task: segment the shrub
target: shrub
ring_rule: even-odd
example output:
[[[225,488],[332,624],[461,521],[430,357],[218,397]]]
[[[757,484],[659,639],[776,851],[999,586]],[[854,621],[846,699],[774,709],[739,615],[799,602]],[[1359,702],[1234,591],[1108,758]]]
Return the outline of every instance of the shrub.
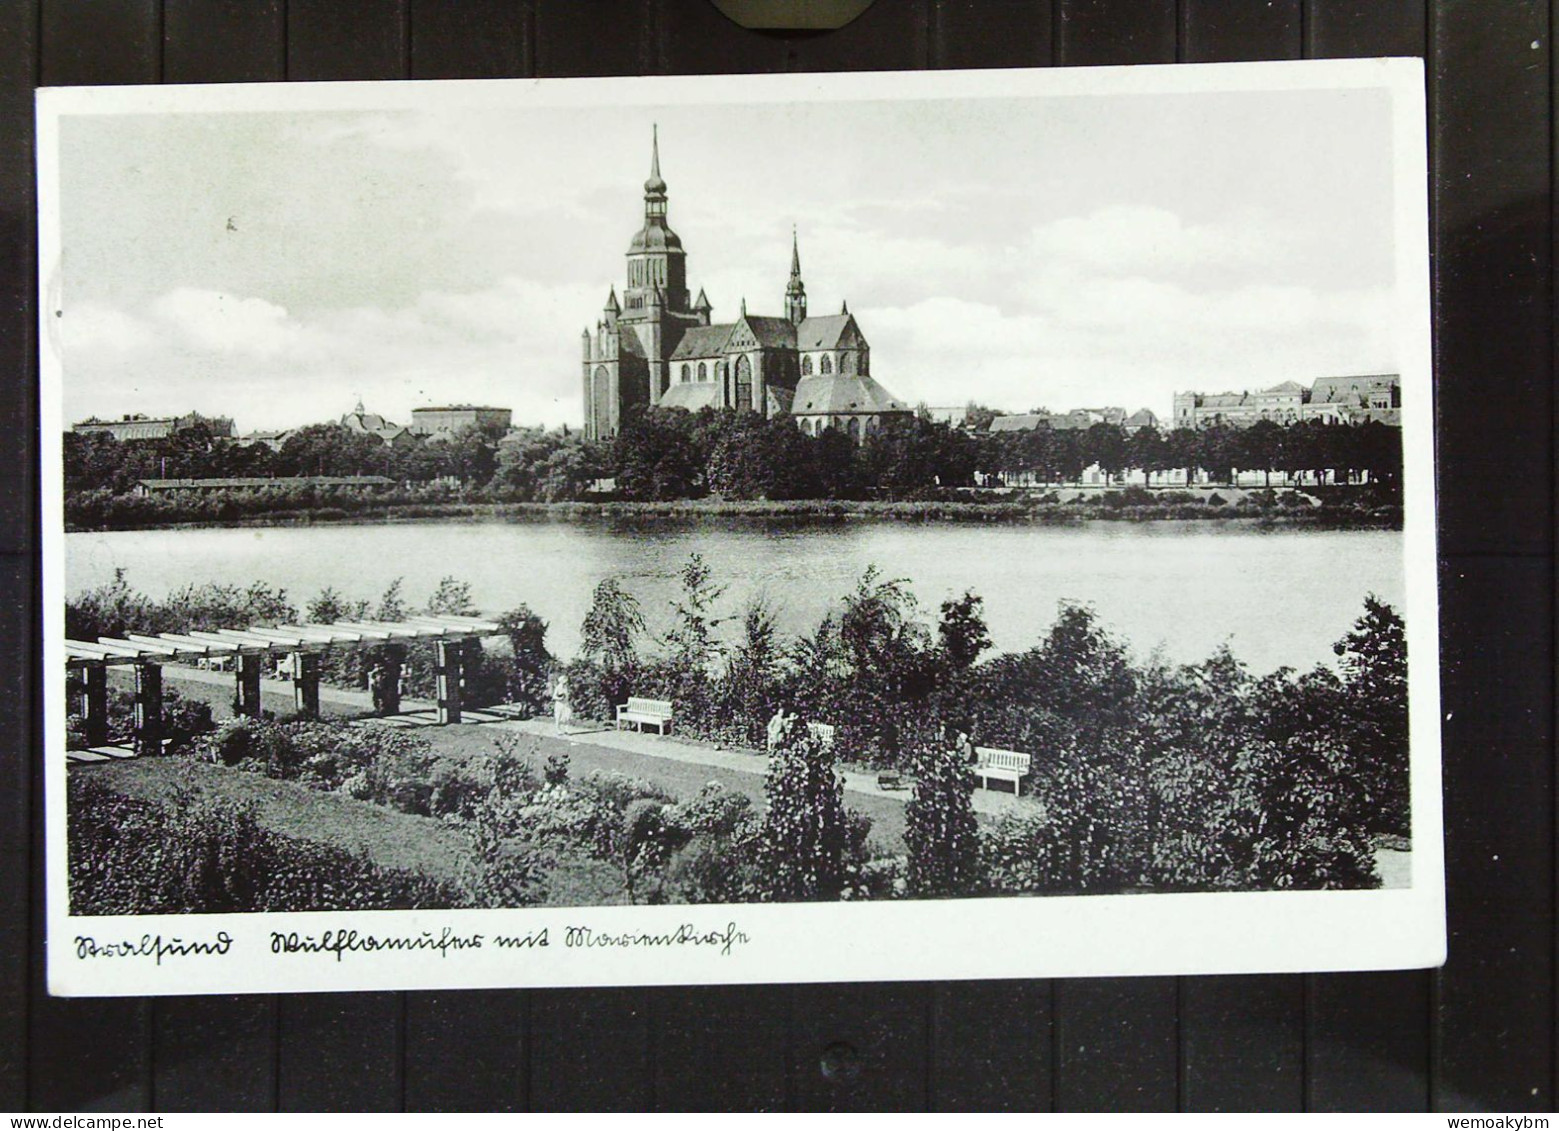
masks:
[[[470,895],[459,885],[419,872],[383,867],[342,849],[289,838],[261,827],[253,806],[183,792],[166,805],[123,797],[90,776],[71,774],[68,786],[68,863],[71,910],[75,915],[216,913],[402,909],[446,909],[471,905]]]
[[[970,895],[980,887],[980,847],[977,823],[972,805],[974,779],[960,753],[935,747],[922,751],[915,761],[916,786],[905,811],[905,840],[908,853],[906,880],[910,893],[920,897]]]

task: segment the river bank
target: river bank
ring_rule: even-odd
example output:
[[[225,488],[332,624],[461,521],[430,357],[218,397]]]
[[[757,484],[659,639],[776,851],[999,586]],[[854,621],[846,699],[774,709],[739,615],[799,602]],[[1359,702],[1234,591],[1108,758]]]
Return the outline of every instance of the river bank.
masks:
[[[942,499],[901,501],[867,500],[723,500],[715,498],[656,501],[509,502],[456,499],[438,502],[343,497],[327,504],[302,506],[258,496],[175,500],[122,497],[111,507],[74,508],[67,499],[66,531],[70,533],[119,531],[408,523],[456,520],[478,522],[588,518],[746,518],[869,519],[898,522],[942,522],[1068,526],[1095,521],[1142,523],[1165,521],[1247,522],[1276,527],[1322,530],[1401,530],[1401,505],[1380,502],[1364,488],[1346,486],[1317,489],[1228,487],[1100,489],[1092,486],[968,492]]]

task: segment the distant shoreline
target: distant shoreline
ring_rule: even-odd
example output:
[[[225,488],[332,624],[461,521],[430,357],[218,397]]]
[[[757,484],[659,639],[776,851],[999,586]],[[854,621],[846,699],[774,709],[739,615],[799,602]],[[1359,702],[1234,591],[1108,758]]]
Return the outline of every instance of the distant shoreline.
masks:
[[[114,531],[384,524],[461,520],[489,522],[519,519],[633,518],[761,518],[872,519],[905,522],[971,522],[1068,526],[1090,521],[1148,522],[1163,521],[1243,522],[1272,527],[1303,529],[1402,529],[1401,505],[1260,505],[1248,499],[1261,489],[1224,489],[1223,493],[1241,500],[1219,504],[1185,499],[1185,492],[1169,490],[1175,501],[1125,503],[1107,498],[1119,492],[1099,492],[1099,497],[1065,503],[1038,499],[966,500],[962,499],[896,502],[840,500],[749,501],[697,500],[568,502],[419,502],[345,508],[328,506],[264,512],[215,520],[120,522],[97,525],[66,524],[66,533],[97,533]]]

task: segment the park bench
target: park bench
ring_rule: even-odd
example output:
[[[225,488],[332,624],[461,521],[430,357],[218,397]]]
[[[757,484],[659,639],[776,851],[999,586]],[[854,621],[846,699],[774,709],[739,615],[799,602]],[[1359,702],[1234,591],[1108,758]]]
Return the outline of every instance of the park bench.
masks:
[[[814,739],[826,747],[833,747],[835,740],[835,725],[816,722],[808,722],[806,725],[809,738]]]
[[[645,726],[653,724],[661,734],[668,733],[673,717],[673,705],[671,701],[634,697],[630,697],[625,705],[618,706],[616,714],[616,727],[621,730],[625,723],[632,724],[635,729],[641,729]]]
[[[980,779],[982,788],[990,789],[989,779],[993,778],[1011,782],[1014,795],[1021,793],[1021,779],[1030,772],[1031,755],[1015,751],[985,747],[976,747],[977,763],[970,768]]]
[[[904,782],[902,773],[898,771],[883,771],[878,774],[877,781],[879,790],[895,790],[907,788]]]

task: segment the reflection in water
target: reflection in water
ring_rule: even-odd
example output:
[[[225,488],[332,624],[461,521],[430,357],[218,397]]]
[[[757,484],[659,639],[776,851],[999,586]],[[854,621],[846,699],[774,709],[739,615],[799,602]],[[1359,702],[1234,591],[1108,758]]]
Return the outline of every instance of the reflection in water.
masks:
[[[907,578],[930,620],[942,600],[970,589],[982,596],[995,647],[1008,652],[1030,647],[1046,633],[1060,600],[1086,601],[1142,657],[1161,645],[1171,660],[1199,661],[1224,641],[1255,671],[1333,661],[1330,645],[1347,631],[1370,591],[1402,609],[1403,536],[1391,531],[1261,530],[1246,524],[1203,522],[1095,522],[1072,527],[896,522],[865,519],[577,519],[83,533],[67,535],[67,589],[72,594],[110,579],[115,568],[125,568],[131,586],[158,597],[189,583],[261,581],[284,588],[299,607],[328,585],[348,597],[375,598],[399,576],[407,599],[420,604],[445,575],[467,581],[483,611],[496,613],[526,602],[548,622],[552,650],[572,656],[593,587],[613,575],[640,599],[652,632],[666,628],[679,570],[691,552],[701,554],[727,588],[725,604],[733,616],[755,594],[772,604],[783,632],[809,631],[872,563],[888,577]]]

